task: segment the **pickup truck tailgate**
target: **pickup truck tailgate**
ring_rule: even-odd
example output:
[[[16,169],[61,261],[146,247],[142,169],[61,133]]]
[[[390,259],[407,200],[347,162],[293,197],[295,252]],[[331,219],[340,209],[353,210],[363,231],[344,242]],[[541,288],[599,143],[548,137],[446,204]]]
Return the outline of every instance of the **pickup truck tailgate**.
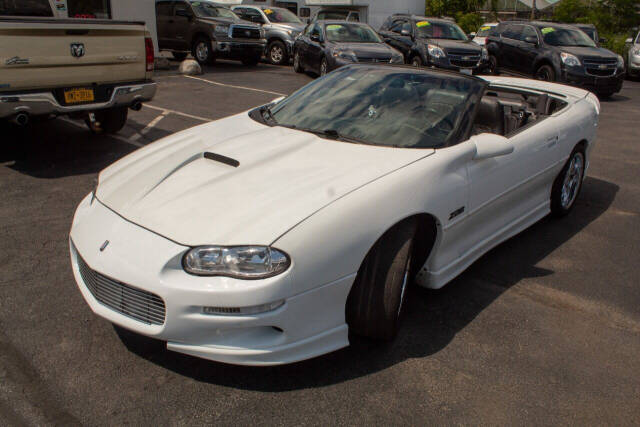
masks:
[[[85,85],[143,81],[151,78],[151,73],[147,72],[146,61],[145,37],[149,35],[144,24],[113,21],[89,21],[45,19],[7,19],[1,18],[0,24],[0,91],[10,91],[46,88],[76,87]]]

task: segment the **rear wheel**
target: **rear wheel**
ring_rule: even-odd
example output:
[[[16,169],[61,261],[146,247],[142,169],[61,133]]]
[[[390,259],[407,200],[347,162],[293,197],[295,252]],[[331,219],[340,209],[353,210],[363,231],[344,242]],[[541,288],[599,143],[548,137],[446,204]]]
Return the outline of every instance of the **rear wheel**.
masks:
[[[547,65],[541,65],[537,70],[535,76],[535,78],[539,80],[552,82],[555,81],[555,72],[551,66]]]
[[[573,208],[576,200],[581,190],[583,182],[585,167],[585,150],[583,146],[579,144],[573,151],[566,164],[559,175],[556,179],[553,186],[551,200],[551,210],[553,215],[557,217],[566,216]]]
[[[411,63],[412,66],[419,68],[423,66],[423,62],[420,56],[417,55],[412,58]]]
[[[498,75],[499,73],[497,57],[493,55],[490,55],[489,58],[488,67],[488,71],[490,75]]]
[[[189,55],[185,52],[172,52],[172,57],[178,61],[182,61]]]
[[[289,57],[285,44],[277,40],[272,42],[269,46],[267,50],[267,55],[270,62],[275,65],[285,65],[289,63]]]
[[[215,58],[213,52],[211,40],[205,37],[199,37],[194,43],[192,49],[192,54],[195,59],[202,65],[211,64],[215,62]]]
[[[293,67],[295,72],[298,73],[303,73],[304,71],[303,66],[302,68],[300,54],[297,50],[294,54]]]
[[[109,134],[114,134],[120,131],[126,124],[128,116],[128,107],[119,107],[105,110],[100,110],[95,112],[95,123],[87,119],[86,124],[93,133],[98,134],[104,133]]]
[[[376,339],[387,340],[393,339],[398,331],[404,305],[407,289],[411,280],[411,256],[416,228],[416,221],[407,221],[391,229],[381,237],[367,255],[359,271],[347,301],[346,316],[349,327],[356,334]]]

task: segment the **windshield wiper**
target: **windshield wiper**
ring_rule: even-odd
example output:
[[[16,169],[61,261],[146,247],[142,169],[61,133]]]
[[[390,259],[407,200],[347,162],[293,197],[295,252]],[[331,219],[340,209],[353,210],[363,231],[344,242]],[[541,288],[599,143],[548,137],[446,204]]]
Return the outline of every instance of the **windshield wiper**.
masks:
[[[365,141],[341,134],[336,129],[319,130],[307,128],[301,128],[294,125],[290,125],[278,124],[280,126],[300,131],[305,132],[311,133],[324,138],[334,140],[338,140],[344,142],[359,144],[363,144],[372,145]]]

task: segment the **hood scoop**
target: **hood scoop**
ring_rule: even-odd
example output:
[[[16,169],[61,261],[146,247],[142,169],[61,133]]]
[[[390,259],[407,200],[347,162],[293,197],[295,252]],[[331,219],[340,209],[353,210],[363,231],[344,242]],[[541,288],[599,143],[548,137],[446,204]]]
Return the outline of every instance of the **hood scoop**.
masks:
[[[232,167],[236,168],[240,166],[240,162],[232,158],[213,153],[209,152],[205,152],[204,154],[204,158],[210,160],[222,163]]]

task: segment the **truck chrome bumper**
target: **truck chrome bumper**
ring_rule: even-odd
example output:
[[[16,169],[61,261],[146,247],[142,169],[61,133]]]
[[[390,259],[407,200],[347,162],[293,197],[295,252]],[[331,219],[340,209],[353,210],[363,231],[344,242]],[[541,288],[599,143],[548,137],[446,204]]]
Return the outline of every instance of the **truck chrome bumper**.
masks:
[[[137,103],[151,101],[155,95],[157,90],[156,82],[139,84],[118,86],[114,87],[111,97],[107,102],[65,106],[61,105],[52,92],[30,93],[0,94],[0,118],[5,118],[24,113],[35,116],[42,115],[62,115],[84,111],[92,111],[124,106],[131,106]]]

